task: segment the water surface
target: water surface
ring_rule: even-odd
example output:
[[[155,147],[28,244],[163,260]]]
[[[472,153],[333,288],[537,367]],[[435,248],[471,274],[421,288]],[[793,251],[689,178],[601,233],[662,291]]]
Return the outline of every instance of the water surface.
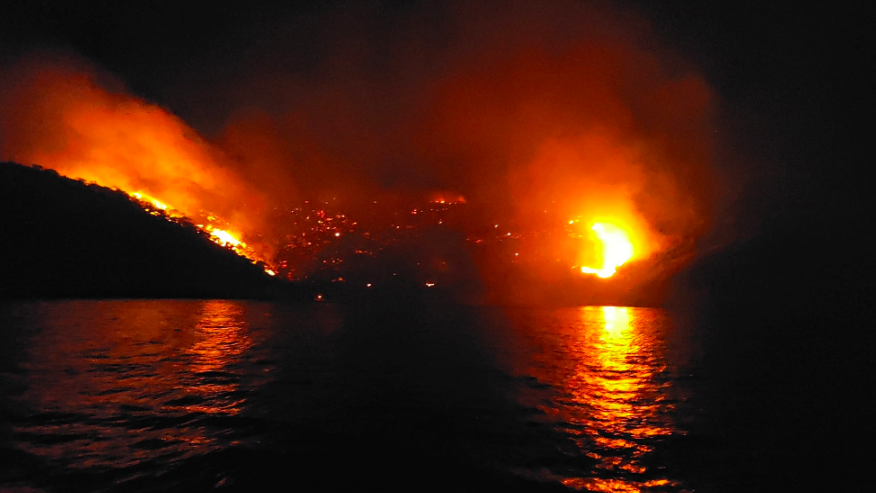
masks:
[[[217,300],[11,302],[0,306],[2,330],[2,428],[5,456],[0,485],[12,491],[221,491],[265,489],[279,479],[294,489],[320,483],[319,491],[379,486],[392,490],[429,490],[482,491],[490,489],[564,491],[684,491],[690,484],[667,458],[668,446],[693,419],[677,369],[667,361],[667,335],[672,326],[670,317],[660,309],[616,307],[547,309],[450,307],[425,301],[419,306],[374,305],[353,307],[324,304],[299,305]]]

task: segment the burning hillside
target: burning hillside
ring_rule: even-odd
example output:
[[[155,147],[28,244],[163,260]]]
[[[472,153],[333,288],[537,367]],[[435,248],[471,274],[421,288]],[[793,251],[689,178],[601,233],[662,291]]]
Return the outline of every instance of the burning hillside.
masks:
[[[252,247],[229,231],[233,226],[228,224],[218,217],[208,212],[200,211],[196,219],[189,218],[177,209],[164,203],[157,199],[147,196],[140,192],[129,193],[121,191],[135,201],[148,212],[152,215],[163,218],[171,222],[190,224],[207,235],[211,241],[234,252],[238,255],[247,259],[264,269],[265,273],[271,276],[276,275],[276,271],[272,268],[271,260],[261,254]]]
[[[55,67],[23,66],[15,83],[7,87],[4,99],[12,110],[3,123],[5,156],[18,162],[40,164],[68,177],[119,190],[129,195],[153,213],[172,221],[188,218],[215,241],[256,262],[267,263],[270,252],[265,249],[265,243],[250,243],[250,237],[258,241],[259,217],[265,207],[262,195],[218,162],[219,152],[199,138],[195,132],[167,111],[125,94],[111,92],[99,86],[93,76],[60,65]]]
[[[181,217],[169,222],[162,211],[150,211],[125,193],[62,177],[53,171],[10,163],[0,163],[0,226],[4,232],[0,246],[0,297],[239,297],[294,296],[294,290],[267,275],[250,261],[225,248],[216,245],[206,233]]]
[[[486,217],[465,200],[422,200],[382,207],[379,200],[348,209],[341,197],[326,201],[305,201],[274,214],[285,217],[284,241],[276,248],[275,260],[280,277],[330,290],[335,298],[345,292],[377,291],[392,286],[420,287],[451,291],[458,297],[470,301],[569,303],[600,299],[619,301],[657,302],[653,294],[642,295],[641,289],[666,281],[678,270],[692,250],[692,245],[680,243],[659,255],[643,256],[648,250],[635,230],[617,218],[594,223],[546,213],[539,228],[525,228],[506,217]]]
[[[124,191],[152,213],[173,222],[189,221],[212,239],[284,279],[377,287],[382,276],[405,277],[422,286],[481,286],[489,297],[543,300],[542,292],[617,293],[656,291],[693,256],[695,240],[709,230],[717,189],[711,173],[711,91],[699,75],[679,60],[656,47],[638,20],[593,6],[557,3],[526,16],[460,4],[448,5],[441,34],[409,28],[426,21],[413,12],[408,28],[390,28],[384,41],[394,50],[378,49],[331,24],[313,27],[332,47],[362,46],[359,56],[327,49],[313,67],[288,73],[281,64],[227,73],[192,96],[217,104],[200,112],[222,116],[190,126],[168,109],[128,93],[117,79],[76,57],[27,56],[4,70],[0,85],[0,158],[48,167],[66,176]],[[339,12],[337,22],[354,22]],[[281,49],[268,42],[260,50]]]

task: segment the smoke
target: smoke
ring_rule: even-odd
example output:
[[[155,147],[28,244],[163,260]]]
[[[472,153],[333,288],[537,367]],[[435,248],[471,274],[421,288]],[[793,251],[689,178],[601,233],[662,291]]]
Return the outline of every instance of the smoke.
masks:
[[[56,64],[19,64],[2,83],[2,158],[38,163],[85,179],[96,166],[109,173],[123,167],[116,186],[145,190],[183,207],[208,208],[253,225],[262,212],[292,198],[336,194],[365,202],[380,197],[431,197],[438,191],[462,195],[471,211],[486,220],[512,224],[524,231],[540,228],[548,217],[565,221],[611,219],[624,223],[640,247],[636,259],[665,267],[667,255],[686,259],[696,239],[708,232],[721,190],[712,168],[714,94],[697,71],[663,47],[637,14],[600,2],[422,2],[412,6],[338,3],[262,23],[242,26],[228,35],[238,41],[224,58],[213,52],[212,63],[167,81],[164,102],[188,120],[205,138],[169,111],[107,85],[93,71]],[[569,266],[582,258],[568,258]]]
[[[528,209],[543,210],[542,204],[558,201],[570,216],[605,198],[606,187],[616,189],[617,200],[642,214],[655,233],[698,235],[708,228],[715,186],[711,181],[711,91],[701,77],[671,54],[659,49],[643,21],[630,14],[578,2],[429,4],[389,15],[365,6],[339,8],[314,17],[305,45],[317,47],[305,63],[294,56],[293,34],[280,29],[240,58],[259,70],[240,70],[215,86],[210,100],[225,102],[227,114],[254,107],[268,115],[253,123],[297,156],[276,164],[278,174],[313,188],[352,186],[399,193],[451,189],[478,203],[524,215]],[[236,118],[234,128],[239,131],[247,123]]]
[[[67,176],[153,197],[194,218],[207,213],[219,214],[244,233],[256,231],[267,204],[262,194],[221,163],[226,159],[222,151],[206,142],[191,128],[167,110],[126,93],[117,80],[74,57],[40,54],[21,60],[6,71],[0,91],[0,154],[4,159],[51,168]]]

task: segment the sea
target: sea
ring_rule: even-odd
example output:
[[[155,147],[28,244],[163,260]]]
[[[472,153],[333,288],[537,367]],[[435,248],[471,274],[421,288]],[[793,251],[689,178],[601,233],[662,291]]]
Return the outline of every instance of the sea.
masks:
[[[590,306],[552,308],[467,306],[441,299],[389,300],[372,303],[297,303],[220,300],[85,300],[0,302],[0,491],[14,492],[366,491],[538,491],[651,492],[758,491],[757,453],[748,458],[716,417],[737,397],[697,372],[697,352],[677,315],[656,307]]]

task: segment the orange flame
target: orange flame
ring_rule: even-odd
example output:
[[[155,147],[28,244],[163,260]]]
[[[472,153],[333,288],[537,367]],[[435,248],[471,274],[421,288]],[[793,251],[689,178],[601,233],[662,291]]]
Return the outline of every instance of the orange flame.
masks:
[[[225,246],[237,247],[241,246],[245,247],[247,245],[231,234],[224,230],[213,228],[209,226],[205,229],[207,229],[214,241]]]
[[[127,94],[109,91],[99,85],[94,75],[71,66],[35,64],[22,66],[20,81],[9,88],[8,102],[11,106],[10,120],[1,122],[9,138],[0,143],[0,156],[23,163],[37,163],[70,178],[83,180],[125,192],[153,215],[177,222],[189,218],[216,243],[230,249],[256,263],[268,264],[265,253],[259,253],[241,239],[260,230],[264,198],[237,175],[222,165],[224,158],[221,152],[199,137],[196,132],[169,111]]]
[[[588,267],[581,267],[581,272],[589,274],[594,274],[601,278],[608,278],[615,274],[618,268],[634,257],[635,250],[632,241],[628,232],[622,228],[612,223],[596,222],[591,227],[601,245],[602,266],[598,268]]]
[[[270,262],[262,255],[258,254],[255,250],[236,235],[224,229],[217,228],[214,224],[208,223],[207,225],[195,224],[196,228],[208,234],[211,241],[223,247],[227,248],[257,264],[261,263],[265,273],[271,276],[275,276],[276,272]],[[185,221],[189,219],[177,209],[155,198],[140,192],[127,193],[142,205],[147,207],[151,206],[159,210],[152,210],[150,214],[163,217],[173,222]],[[221,219],[212,214],[201,212],[200,216],[206,216],[207,221],[215,221],[224,223]]]

